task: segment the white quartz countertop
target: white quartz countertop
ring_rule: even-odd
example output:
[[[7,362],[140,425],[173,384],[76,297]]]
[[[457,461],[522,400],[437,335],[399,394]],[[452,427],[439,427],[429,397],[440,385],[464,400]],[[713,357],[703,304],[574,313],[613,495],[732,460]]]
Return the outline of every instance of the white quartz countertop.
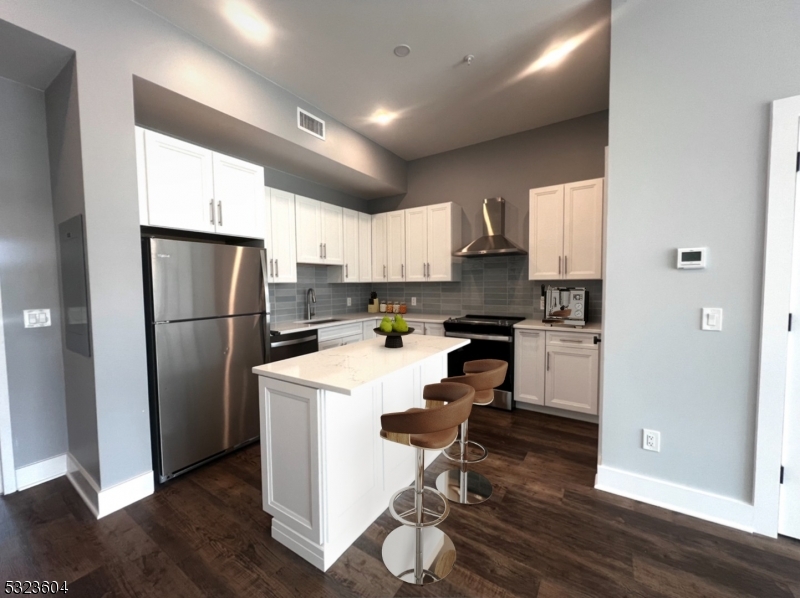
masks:
[[[602,333],[602,327],[600,323],[587,323],[584,327],[580,328],[573,326],[558,323],[554,324],[548,324],[544,323],[539,319],[526,319],[514,325],[514,328],[519,329],[542,330],[564,332],[580,332],[598,334]]]
[[[285,334],[307,330],[312,330],[326,328],[351,323],[360,322],[377,319],[381,319],[388,314],[382,313],[362,313],[355,314],[344,314],[332,316],[337,321],[329,322],[284,322],[271,325],[271,330]],[[448,315],[436,315],[412,313],[403,314],[404,319],[414,322],[441,323],[454,316]],[[328,317],[320,317],[319,320],[324,320]]]
[[[386,376],[410,367],[419,362],[439,354],[448,353],[468,344],[470,340],[445,337],[411,334],[403,337],[404,347],[395,349],[388,349],[384,345],[386,339],[382,336],[372,339],[255,367],[251,370],[257,375],[300,385],[349,395],[357,388],[377,381]]]

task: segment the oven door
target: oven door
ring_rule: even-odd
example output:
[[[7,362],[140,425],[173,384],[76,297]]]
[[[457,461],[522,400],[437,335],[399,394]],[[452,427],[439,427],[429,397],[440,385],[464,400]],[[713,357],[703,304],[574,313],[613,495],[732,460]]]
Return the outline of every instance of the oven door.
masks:
[[[511,411],[514,407],[513,392],[513,365],[514,351],[513,336],[472,334],[468,333],[447,331],[444,336],[469,339],[471,343],[448,354],[448,376],[459,376],[464,374],[464,364],[469,361],[484,359],[498,359],[508,362],[508,369],[505,380],[501,386],[495,389],[495,397],[490,406]]]

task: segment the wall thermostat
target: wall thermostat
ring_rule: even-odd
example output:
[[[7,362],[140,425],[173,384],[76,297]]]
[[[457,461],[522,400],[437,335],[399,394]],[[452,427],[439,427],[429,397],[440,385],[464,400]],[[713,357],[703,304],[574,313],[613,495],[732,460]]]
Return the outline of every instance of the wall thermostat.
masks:
[[[677,269],[701,269],[706,267],[707,261],[707,256],[708,248],[681,248],[677,249]]]

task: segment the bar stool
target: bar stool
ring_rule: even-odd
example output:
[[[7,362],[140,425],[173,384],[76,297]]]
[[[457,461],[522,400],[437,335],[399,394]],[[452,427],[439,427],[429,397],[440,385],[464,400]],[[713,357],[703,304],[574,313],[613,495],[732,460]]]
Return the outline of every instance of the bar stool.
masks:
[[[486,448],[468,438],[468,420],[461,425],[458,453],[454,455],[446,449],[443,453],[446,458],[457,463],[460,467],[440,473],[436,481],[437,489],[451,501],[460,504],[480,504],[492,495],[492,486],[490,481],[480,473],[468,470],[468,466],[483,461],[488,455]],[[446,378],[441,383],[461,383],[469,385],[475,389],[474,404],[483,406],[491,403],[494,398],[494,389],[504,382],[509,363],[501,360],[485,359],[466,362],[464,366],[465,375]],[[481,451],[478,457],[469,457],[468,450],[471,445]]]
[[[429,400],[436,400],[438,408],[432,409],[413,408],[403,412],[385,414],[381,416],[381,438],[416,448],[416,468],[414,485],[396,492],[390,499],[389,509],[393,518],[404,525],[388,534],[382,546],[382,555],[385,566],[395,576],[405,582],[420,585],[430,584],[441,580],[449,574],[455,562],[456,551],[448,535],[435,527],[449,515],[449,505],[447,499],[434,488],[424,486],[424,450],[443,450],[456,440],[459,425],[468,420],[475,392],[471,386],[454,383],[438,383],[424,386],[423,397]],[[413,490],[414,507],[401,513],[397,512],[395,503],[400,496]],[[424,506],[424,496],[426,492],[440,499],[444,505],[441,514]],[[413,513],[413,519],[406,518]]]

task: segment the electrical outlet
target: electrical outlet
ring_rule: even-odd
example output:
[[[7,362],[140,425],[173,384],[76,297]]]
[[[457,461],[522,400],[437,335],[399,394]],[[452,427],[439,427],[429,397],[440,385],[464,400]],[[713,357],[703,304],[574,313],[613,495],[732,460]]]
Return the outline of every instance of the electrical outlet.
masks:
[[[649,451],[660,452],[660,432],[652,430],[644,429],[643,428],[642,448]]]
[[[411,304],[412,306],[416,306],[416,297],[412,297],[411,300]]]
[[[352,306],[352,301],[350,297],[348,297],[347,300],[347,307]]]
[[[540,295],[539,308],[542,311],[544,311],[545,307],[545,297]]]

